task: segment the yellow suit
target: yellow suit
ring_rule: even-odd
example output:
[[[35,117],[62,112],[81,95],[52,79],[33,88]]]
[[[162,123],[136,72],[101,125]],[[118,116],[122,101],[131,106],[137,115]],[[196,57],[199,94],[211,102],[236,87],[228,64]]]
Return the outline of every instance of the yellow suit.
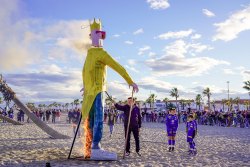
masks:
[[[106,69],[107,65],[117,72],[118,73],[126,80],[129,85],[133,83],[134,83],[129,75],[126,70],[107,53],[103,48],[97,48],[90,48],[87,55],[83,69],[82,73],[84,88],[84,94],[82,106],[82,115],[83,119],[87,118],[94,100],[98,93],[99,93],[106,90]]]

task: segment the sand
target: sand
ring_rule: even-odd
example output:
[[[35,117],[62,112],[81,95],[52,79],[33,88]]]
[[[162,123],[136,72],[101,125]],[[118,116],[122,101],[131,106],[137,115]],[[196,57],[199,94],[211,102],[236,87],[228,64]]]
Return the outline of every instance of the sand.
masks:
[[[104,126],[104,132],[102,140],[102,145],[104,149],[118,153],[118,161],[82,161],[74,159],[67,160],[73,138],[61,140],[50,139],[47,134],[31,123],[23,125],[13,125],[0,123],[0,166],[31,167],[31,166],[40,167],[45,167],[46,162],[50,162],[52,167],[99,166],[181,166],[185,167],[190,166],[213,166],[218,167],[223,166],[250,166],[250,129],[235,128],[231,127],[230,128],[213,126],[198,126],[199,132],[196,141],[198,152],[197,156],[192,156],[188,155],[188,145],[186,141],[185,125],[183,123],[179,125],[179,128],[177,133],[176,148],[174,152],[168,152],[167,139],[165,129],[165,124],[159,123],[143,123],[140,134],[141,150],[142,158],[135,153],[135,145],[133,137],[131,139],[131,153],[129,157],[122,159],[124,144],[123,124],[116,124],[113,136],[109,138],[109,130],[106,124]],[[62,121],[56,124],[48,124],[53,128],[67,135],[73,136],[72,126],[66,123],[64,118]],[[79,137],[77,137],[76,143],[71,158],[82,156],[82,145]]]

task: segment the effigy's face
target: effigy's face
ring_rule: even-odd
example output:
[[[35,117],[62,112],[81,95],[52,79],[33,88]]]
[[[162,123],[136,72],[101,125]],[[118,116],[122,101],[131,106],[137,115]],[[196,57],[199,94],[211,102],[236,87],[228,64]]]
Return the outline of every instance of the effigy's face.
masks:
[[[103,45],[103,40],[104,40],[106,36],[106,32],[104,31],[97,30],[93,30],[92,32],[91,30],[91,34],[92,44],[97,47],[102,47]]]

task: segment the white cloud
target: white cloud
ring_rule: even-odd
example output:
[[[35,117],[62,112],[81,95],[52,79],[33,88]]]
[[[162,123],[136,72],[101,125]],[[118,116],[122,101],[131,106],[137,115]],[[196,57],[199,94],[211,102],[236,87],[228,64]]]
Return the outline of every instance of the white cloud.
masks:
[[[140,87],[146,90],[153,90],[159,92],[165,93],[169,93],[170,91],[173,87],[177,87],[178,89],[183,90],[183,86],[174,84],[172,84],[168,82],[161,80],[158,79],[154,77],[144,77],[144,79],[143,77],[139,83],[138,82],[139,87]]]
[[[178,40],[174,42],[164,48],[164,51],[166,51],[166,54],[169,55],[173,55],[175,57],[184,57],[184,56],[187,52],[188,47],[186,43],[182,40]]]
[[[182,38],[187,37],[193,33],[194,31],[191,29],[185,31],[183,30],[184,31],[170,32],[172,31],[162,34],[161,34],[154,38],[164,39],[163,40],[174,38],[172,39],[178,39]]]
[[[213,48],[207,45],[203,45],[199,43],[187,43],[182,40],[177,40],[164,48],[164,52],[165,50],[168,55],[174,55],[176,57],[185,57],[184,55],[187,53],[191,54],[192,56],[196,56],[197,53],[200,53],[204,51],[205,50],[209,50],[213,49]]]
[[[32,43],[35,38],[33,33],[29,31],[29,26],[37,24],[35,20],[23,20],[17,21],[15,16],[22,16],[22,15],[18,7],[21,2],[15,0],[11,1],[3,0],[5,1],[1,1],[0,20],[0,30],[1,28],[0,35],[0,71],[4,71],[9,70],[9,71],[22,68],[24,66],[34,63],[40,56],[40,52],[36,50],[37,48],[35,45],[31,46]]]
[[[46,65],[42,67],[41,72],[51,74],[58,74],[63,73],[62,69],[58,66],[56,64],[52,64],[50,65]]]
[[[120,37],[120,35],[118,34],[114,34],[113,37],[116,38]]]
[[[130,45],[134,44],[133,43],[132,41],[126,41],[123,43]]]
[[[157,10],[160,9],[165,9],[169,7],[170,5],[168,2],[168,0],[147,0],[148,1],[146,2],[150,4],[150,8]]]
[[[7,82],[16,93],[19,98],[26,102],[42,102],[46,101],[55,102],[55,101],[60,102],[72,102],[72,99],[81,98],[81,94],[79,91],[82,86],[82,82],[81,71],[77,70],[69,69],[65,72],[65,71],[62,72],[60,68],[54,64],[50,66],[44,66],[41,72],[29,73],[21,74],[8,74],[4,76]]]
[[[114,82],[109,82],[107,86],[107,90],[109,94],[113,97],[117,98],[118,99],[124,99],[122,100],[126,99],[131,96],[131,92],[129,88],[130,87],[126,85],[117,81],[112,81]]]
[[[150,59],[145,62],[147,66],[151,68],[153,73],[156,75],[161,76],[173,75],[184,76],[188,77],[191,76],[197,76],[205,73],[211,69],[215,66],[223,64],[225,65],[229,65],[231,63],[221,60],[217,60],[212,58],[206,57],[202,57],[188,58],[184,55],[190,52],[190,50],[194,49],[194,45],[188,44],[181,40],[178,40],[165,47],[165,55],[159,58]],[[196,52],[201,52],[205,49],[201,49],[196,47]]]
[[[152,52],[149,52],[148,56],[151,57],[157,56],[156,55],[156,53]]]
[[[145,52],[146,51],[150,50],[152,48],[149,46],[143,46],[145,47],[139,48],[138,55],[143,55]]]
[[[241,74],[243,78],[243,81],[249,81],[250,79],[250,70],[244,70],[240,72],[242,73]]]
[[[131,66],[136,64],[136,60],[134,59],[129,59],[128,62],[129,66],[130,64]]]
[[[67,59],[71,59],[82,60],[82,55],[86,54],[87,49],[90,47],[89,28],[81,29],[82,25],[87,25],[89,24],[87,20],[80,20],[58,21],[49,24],[45,24],[46,22],[42,20],[38,20],[26,18],[23,18],[19,11],[19,5],[20,1],[3,1],[2,5],[2,9],[0,12],[0,60],[0,70],[7,70],[24,69],[29,65],[34,64],[41,63],[47,60],[63,61]],[[18,15],[18,19],[14,18]]]
[[[216,33],[213,37],[214,42],[215,41],[218,40],[229,41],[234,39],[238,37],[238,34],[244,31],[249,30],[250,30],[250,6],[249,6],[244,9],[236,12],[234,13],[226,20],[224,22],[216,23],[214,25],[217,29],[216,28]]]
[[[138,73],[140,72],[136,69],[135,68],[135,67],[127,65],[125,65],[126,68],[134,72]]]
[[[211,50],[214,48],[212,47],[207,45],[203,45],[199,43],[190,43],[192,44],[188,44],[188,46],[190,50],[189,52],[193,54],[198,53],[200,53],[204,51],[205,50]]]
[[[203,14],[207,16],[208,17],[214,17],[215,15],[215,14],[207,9],[202,9]]]
[[[201,38],[201,34],[195,34],[191,36],[191,39],[200,39]]]
[[[144,33],[144,30],[141,28],[132,33],[135,35],[141,34]]]
[[[232,69],[223,69],[223,72],[226,74],[230,74],[231,75],[235,74],[235,71],[234,73]]]

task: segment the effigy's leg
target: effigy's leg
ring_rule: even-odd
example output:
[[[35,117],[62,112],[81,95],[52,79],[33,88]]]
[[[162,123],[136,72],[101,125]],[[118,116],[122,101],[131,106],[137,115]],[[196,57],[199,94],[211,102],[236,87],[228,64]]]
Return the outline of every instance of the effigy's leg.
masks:
[[[84,153],[85,159],[90,157],[90,160],[117,160],[117,154],[112,152],[111,152],[101,149],[100,140],[101,142],[103,131],[103,106],[102,93],[99,93],[96,97],[91,108],[88,119],[85,122],[85,146]],[[91,146],[92,143],[92,148]]]
[[[102,137],[103,131],[103,108],[102,97],[102,93],[99,93],[96,97],[96,98],[93,105],[94,116],[93,135],[93,140],[92,149],[100,149],[101,147],[100,142]]]
[[[87,118],[84,123],[84,136],[85,140],[84,145],[84,157],[85,159],[89,159],[91,156],[91,151],[92,135],[92,130],[90,128],[89,123],[89,119]]]

